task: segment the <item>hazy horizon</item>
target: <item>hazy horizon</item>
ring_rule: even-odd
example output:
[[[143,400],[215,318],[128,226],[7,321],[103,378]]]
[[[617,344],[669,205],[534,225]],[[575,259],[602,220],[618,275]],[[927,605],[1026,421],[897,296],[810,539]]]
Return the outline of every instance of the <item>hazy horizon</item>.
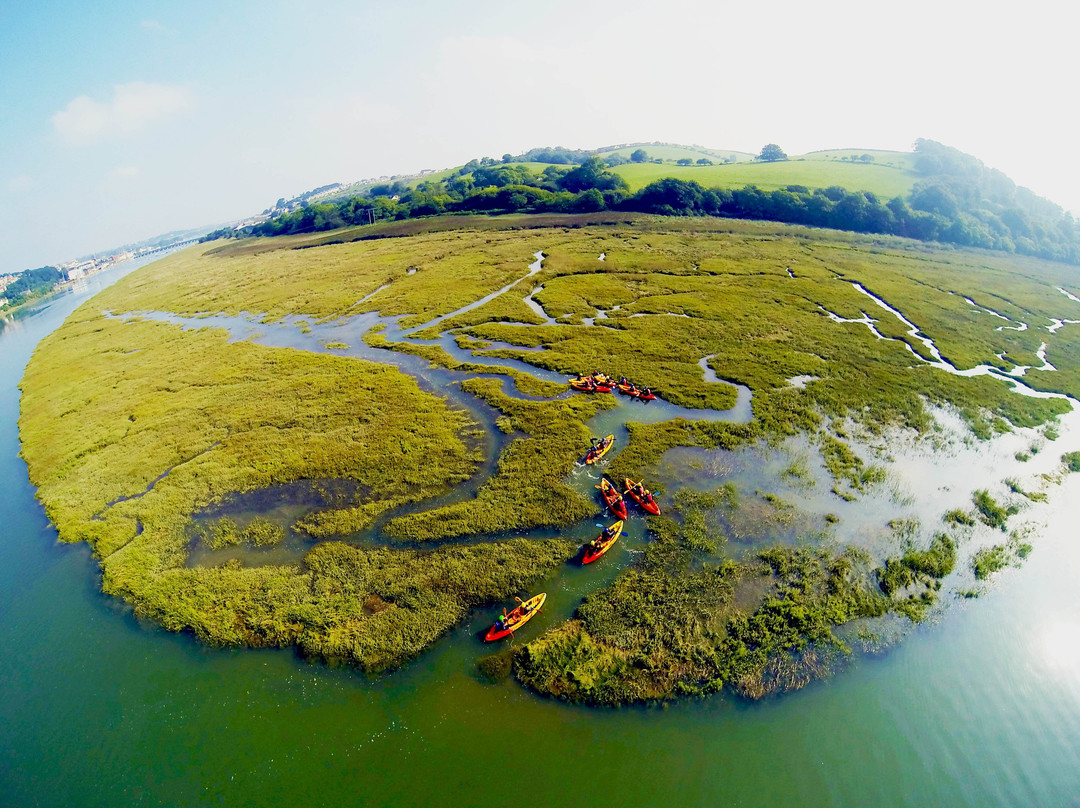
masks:
[[[110,2],[92,7],[52,1],[6,10],[0,29],[0,217],[4,230],[1,273],[55,263],[174,230],[213,225],[256,213],[277,200],[328,183],[437,169],[544,145],[589,149],[617,143],[662,141],[757,153],[765,143],[776,142],[792,155],[833,148],[909,150],[917,137],[929,138],[960,149],[1076,214],[1080,190],[1060,165],[1071,131],[1071,111],[1061,100],[1072,64],[1061,9],[1040,1],[1017,9],[982,9],[977,17],[939,4],[916,2],[894,12],[833,0],[823,5],[775,4],[767,9],[701,7],[689,2],[665,3],[662,14],[646,3],[555,2],[533,9],[475,0],[453,6],[416,2],[393,6],[325,2],[303,7],[282,3],[190,4],[174,8],[138,2]]]

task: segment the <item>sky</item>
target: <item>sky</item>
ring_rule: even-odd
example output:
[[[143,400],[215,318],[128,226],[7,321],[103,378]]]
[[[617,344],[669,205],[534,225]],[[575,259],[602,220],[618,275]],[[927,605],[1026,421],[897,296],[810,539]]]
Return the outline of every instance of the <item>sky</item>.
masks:
[[[160,2],[0,0],[0,273],[53,264],[174,230],[226,223],[323,184],[444,167],[553,144],[579,149],[634,142],[671,142],[757,153],[765,143],[776,142],[790,155],[829,148],[910,150],[917,137],[931,138],[963,150],[1079,215],[1080,184],[1073,160],[1076,74],[1069,4],[1044,0],[1009,5],[941,0],[886,4],[824,0],[813,3],[623,2],[568,1],[342,2]]]

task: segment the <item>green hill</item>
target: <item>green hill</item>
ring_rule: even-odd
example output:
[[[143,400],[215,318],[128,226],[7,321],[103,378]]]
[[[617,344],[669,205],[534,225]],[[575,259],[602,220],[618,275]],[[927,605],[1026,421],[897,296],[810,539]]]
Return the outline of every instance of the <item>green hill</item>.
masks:
[[[934,141],[919,139],[913,152],[847,149],[825,150],[783,160],[712,163],[723,152],[692,146],[636,144],[585,151],[554,147],[535,148],[519,155],[473,159],[459,168],[383,181],[340,201],[306,205],[238,233],[228,229],[211,236],[284,235],[444,214],[587,213],[605,210],[658,214],[768,220],[869,233],[888,234],[1080,263],[1080,229],[1069,214],[969,155]],[[649,160],[635,163],[624,155],[642,151]]]

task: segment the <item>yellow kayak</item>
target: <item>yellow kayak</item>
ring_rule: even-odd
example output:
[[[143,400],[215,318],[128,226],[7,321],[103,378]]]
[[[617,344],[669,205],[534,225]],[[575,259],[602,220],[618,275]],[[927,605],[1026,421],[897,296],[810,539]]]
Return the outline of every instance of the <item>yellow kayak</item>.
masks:
[[[614,435],[612,434],[602,439],[599,443],[593,446],[586,455],[584,461],[587,464],[593,464],[605,455],[611,448],[614,442]]]
[[[519,604],[516,608],[499,619],[486,634],[485,641],[491,641],[500,639],[512,633],[526,623],[539,612],[546,599],[546,593],[541,593]]]

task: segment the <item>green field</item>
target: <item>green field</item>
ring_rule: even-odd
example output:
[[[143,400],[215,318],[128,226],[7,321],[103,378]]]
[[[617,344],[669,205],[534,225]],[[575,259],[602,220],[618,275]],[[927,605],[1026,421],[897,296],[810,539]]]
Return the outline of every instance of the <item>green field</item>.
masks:
[[[616,154],[628,159],[639,148],[646,151],[651,162],[626,164],[612,169],[626,180],[632,193],[657,180],[668,177],[695,181],[707,188],[718,187],[733,189],[753,185],[768,191],[795,185],[816,188],[839,186],[851,191],[869,191],[884,199],[907,195],[917,179],[914,169],[915,153],[880,150],[840,149],[816,151],[775,163],[755,163],[756,155],[733,150],[666,144],[633,146],[599,152],[600,157]],[[411,189],[424,182],[445,182],[458,168],[439,170],[407,182]],[[523,166],[538,174],[552,165],[563,170],[572,168],[566,165],[531,162],[513,162],[508,165]],[[702,158],[718,163],[712,166],[675,166],[678,159],[698,160]],[[873,161],[864,162],[859,158],[868,154]]]
[[[800,434],[809,437],[839,502],[858,498],[887,472],[850,448],[844,423],[874,435],[896,429],[931,435],[930,405],[953,407],[977,435],[1044,423],[1068,408],[1064,401],[1016,396],[999,379],[953,376],[915,361],[908,349],[926,351],[891,314],[877,313],[882,342],[863,325],[832,322],[822,309],[853,319],[874,307],[851,284],[857,281],[908,315],[958,366],[1036,364],[1043,340],[1058,371],[1030,372],[1026,380],[1037,388],[1080,393],[1080,339],[1072,328],[1049,337],[1039,326],[1076,313],[1057,287],[1073,285],[1074,269],[1036,260],[931,248],[919,243],[755,222],[601,214],[583,216],[444,217],[305,236],[199,244],[137,271],[82,306],[36,350],[22,383],[21,437],[30,476],[63,542],[88,542],[101,562],[103,590],[131,602],[137,613],[215,644],[298,647],[307,654],[381,671],[423,651],[476,607],[498,603],[556,573],[577,546],[562,538],[520,538],[533,527],[564,529],[594,517],[598,505],[566,482],[590,434],[588,422],[612,400],[579,396],[542,401],[521,400],[434,345],[388,342],[381,332],[366,335],[367,343],[415,353],[461,374],[460,389],[498,411],[497,428],[510,437],[491,476],[461,502],[433,502],[477,472],[477,423],[384,363],[228,340],[223,332],[138,319],[138,312],[303,315],[309,323],[377,311],[416,326],[520,279],[538,249],[546,256],[539,274],[442,326],[464,343],[501,341],[510,345],[488,353],[564,373],[599,365],[650,386],[667,401],[694,409],[731,407],[734,388],[704,381],[700,362],[753,392],[753,420],[748,424],[678,421],[627,425],[629,440],[608,467],[614,475],[648,476],[673,446],[744,450]],[[847,549],[819,523],[805,534],[828,545],[802,554],[759,546],[752,555],[727,557],[710,513],[763,526],[792,518],[775,496],[738,501],[722,490],[707,502],[674,490],[678,519],[650,523],[650,552],[588,601],[613,604],[610,614],[584,607],[578,620],[556,627],[516,663],[520,680],[543,692],[610,704],[729,687],[749,698],[804,684],[846,653],[831,627],[895,610],[917,619],[934,599],[929,587],[915,605],[878,590],[874,569],[888,560]],[[302,561],[189,565],[194,546],[219,539],[257,544],[276,530],[261,522],[196,531],[195,516],[237,494],[306,481],[344,486],[348,499],[282,528],[303,536]],[[636,672],[648,659],[681,658],[704,630],[711,660],[668,678],[643,681]],[[518,324],[531,287],[557,325]],[[406,503],[418,509],[392,517],[376,537],[358,536],[377,516]],[[516,371],[516,389],[546,397],[562,390]],[[996,331],[1001,321],[964,302],[964,295],[1032,328]],[[789,653],[810,642],[823,656],[791,668]],[[667,626],[645,640],[635,626]],[[803,388],[788,382],[795,376],[815,377]],[[703,576],[702,559],[720,566]],[[604,309],[608,319],[585,326]]]
[[[858,149],[834,149],[816,151],[792,157],[796,160],[854,161],[858,164],[862,164],[861,158],[865,155],[871,156],[873,165],[892,167],[908,171],[913,171],[915,167],[915,153],[888,150]]]
[[[657,180],[668,177],[697,182],[705,187],[741,188],[751,184],[766,190],[780,189],[792,185],[799,185],[811,188],[839,186],[851,191],[869,191],[884,199],[907,195],[916,181],[915,173],[874,163],[865,164],[844,162],[839,160],[797,159],[772,163],[742,163],[712,166],[679,166],[668,164],[639,163],[617,166],[611,170],[624,178],[632,191],[636,191]]]

